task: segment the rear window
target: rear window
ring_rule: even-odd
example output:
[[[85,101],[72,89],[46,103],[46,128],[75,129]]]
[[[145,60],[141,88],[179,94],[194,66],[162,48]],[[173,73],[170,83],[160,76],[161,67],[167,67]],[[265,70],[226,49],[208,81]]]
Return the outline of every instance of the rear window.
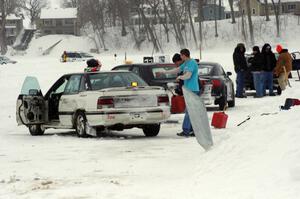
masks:
[[[143,81],[140,77],[133,73],[129,73],[131,72],[127,73],[101,73],[91,74],[89,75],[90,79],[91,87],[92,90],[99,90],[108,88],[121,87],[130,87],[132,82],[137,82],[138,84],[138,86],[148,86],[146,82]]]
[[[200,65],[198,71],[199,76],[210,76],[213,68],[213,66],[209,65]]]
[[[83,57],[93,57],[93,56],[87,53],[81,53],[79,54]]]
[[[175,65],[164,65],[160,66],[156,66],[152,67],[152,72],[154,79],[162,80],[165,79],[176,79],[177,75],[178,74],[161,74],[161,72],[165,72],[171,70],[175,68]]]

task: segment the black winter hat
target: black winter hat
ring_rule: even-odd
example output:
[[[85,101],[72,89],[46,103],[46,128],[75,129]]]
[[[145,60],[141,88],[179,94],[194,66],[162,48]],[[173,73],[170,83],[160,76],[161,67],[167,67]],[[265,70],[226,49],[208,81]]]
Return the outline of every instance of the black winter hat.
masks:
[[[88,67],[95,67],[99,65],[98,61],[94,59],[91,59],[86,62]]]
[[[175,53],[172,59],[173,63],[177,62],[178,61],[182,61],[180,54],[176,53],[176,55]]]
[[[260,52],[260,50],[258,46],[254,46],[253,49],[253,51]]]

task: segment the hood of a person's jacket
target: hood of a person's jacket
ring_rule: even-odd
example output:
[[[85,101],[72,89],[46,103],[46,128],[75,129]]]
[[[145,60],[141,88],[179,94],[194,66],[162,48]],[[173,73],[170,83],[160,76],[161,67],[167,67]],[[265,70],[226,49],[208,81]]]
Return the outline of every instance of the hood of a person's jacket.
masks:
[[[282,49],[282,52],[281,50],[280,54],[284,53],[288,53],[288,49]]]
[[[234,51],[236,53],[244,54],[246,51],[246,49],[244,45],[245,44],[239,43],[236,47]],[[243,48],[243,52],[240,51],[241,46]]]
[[[262,47],[261,53],[268,53],[272,53],[271,46],[271,45],[267,43],[263,45],[265,46]],[[266,50],[269,46],[270,50],[271,51],[267,52]]]

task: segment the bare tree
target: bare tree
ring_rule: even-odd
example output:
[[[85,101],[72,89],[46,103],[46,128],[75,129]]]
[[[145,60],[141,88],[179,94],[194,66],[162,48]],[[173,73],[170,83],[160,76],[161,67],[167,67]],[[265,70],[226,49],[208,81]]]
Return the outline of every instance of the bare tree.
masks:
[[[188,15],[189,19],[192,32],[192,33],[196,47],[198,47],[198,43],[195,30],[192,17],[191,6],[191,1],[193,0],[186,0],[186,3]]]
[[[246,0],[246,5],[247,15],[249,28],[250,36],[250,41],[251,45],[254,45],[254,39],[253,26],[251,14],[251,11],[250,0]]]
[[[281,5],[281,0],[278,0],[277,4],[276,2],[275,4],[274,0],[270,0],[272,1],[272,4],[274,9],[276,24],[276,36],[279,37],[280,37],[280,17],[281,11],[280,13]]]
[[[18,1],[16,0],[0,0],[0,22],[1,20],[0,27],[0,40],[1,54],[6,54],[7,50],[6,33],[6,17],[10,14],[14,13],[15,10],[18,6]]]
[[[78,14],[80,21],[84,24],[90,24],[96,37],[99,44],[101,46],[106,50],[106,46],[104,37],[105,35],[105,23],[104,14],[106,5],[106,1],[92,0],[87,0],[83,1],[78,1]],[[99,46],[97,46],[97,47],[99,51]]]
[[[268,0],[264,0],[264,7],[265,5],[264,10],[265,8],[266,21],[270,21],[269,12]]]
[[[218,33],[217,20],[217,0],[214,0],[214,8],[215,6],[214,10],[214,14],[215,28],[215,37],[218,37]],[[220,10],[220,4],[219,6],[219,18],[221,13]]]
[[[239,2],[241,1],[237,2],[238,8],[239,6],[239,10],[241,17],[241,29],[242,37],[245,42],[247,41],[247,37],[245,27],[245,17],[244,12],[242,8],[241,2]]]
[[[229,2],[231,14],[232,22],[232,24],[236,23],[235,16],[235,14],[233,6],[233,0],[228,0]]]
[[[129,13],[129,9],[128,11],[129,7],[128,2],[125,0],[116,0],[116,4],[120,19],[121,19],[122,30],[121,33],[122,36],[126,36],[127,35],[126,26],[126,21],[129,16],[128,17]]]
[[[47,6],[48,2],[47,0],[20,0],[21,9],[22,7],[28,14],[30,18],[31,25],[33,25],[36,20],[40,15],[42,7],[43,8]]]
[[[202,53],[203,33],[202,27],[203,17],[203,0],[198,0],[198,13],[199,29],[199,34],[200,46],[199,44],[200,52],[200,60],[202,57]]]
[[[185,44],[182,32],[181,25],[181,20],[180,13],[176,6],[176,2],[173,0],[168,0],[170,11],[169,13],[168,11],[169,16],[171,20],[172,25],[173,23],[174,30],[176,34],[177,40],[180,46],[183,47]],[[165,2],[164,3],[165,5]]]
[[[152,44],[153,42],[153,47],[156,52],[158,52],[160,49],[159,41],[158,41],[155,31],[155,29],[151,28],[151,25],[149,20],[146,16],[144,12],[143,4],[142,6],[139,1],[140,0],[135,0],[138,10],[138,13],[141,15],[143,23],[147,32],[149,33],[151,40]]]

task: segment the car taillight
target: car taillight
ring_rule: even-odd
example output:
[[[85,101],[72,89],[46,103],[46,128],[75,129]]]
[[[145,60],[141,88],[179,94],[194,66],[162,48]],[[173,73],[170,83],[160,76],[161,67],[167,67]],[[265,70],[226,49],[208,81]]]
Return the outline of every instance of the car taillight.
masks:
[[[213,87],[213,88],[217,88],[221,87],[221,81],[219,80],[211,80]]]
[[[206,82],[206,80],[200,80],[201,85],[204,86],[205,86]]]
[[[97,102],[97,107],[98,109],[107,108],[113,108],[114,106],[114,102],[113,98],[99,98]]]
[[[164,105],[169,105],[169,99],[168,95],[162,95],[157,97],[158,104],[159,106]]]

